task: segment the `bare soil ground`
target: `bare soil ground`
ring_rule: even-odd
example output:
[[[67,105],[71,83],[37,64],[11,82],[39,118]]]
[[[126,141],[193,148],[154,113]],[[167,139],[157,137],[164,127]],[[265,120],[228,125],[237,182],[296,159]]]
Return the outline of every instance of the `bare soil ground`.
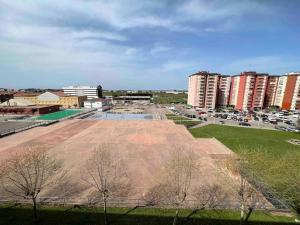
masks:
[[[194,139],[184,126],[176,125],[171,121],[164,120],[160,121],[138,121],[78,120],[77,119],[64,121],[47,127],[39,127],[20,133],[0,139],[0,160],[5,158],[15,151],[24,151],[24,146],[33,145],[45,148],[55,157],[64,161],[64,167],[69,172],[70,178],[70,182],[74,190],[72,198],[78,201],[86,201],[91,190],[86,187],[82,179],[85,175],[83,171],[87,160],[92,154],[95,147],[102,143],[110,143],[125,162],[130,180],[133,187],[129,198],[140,199],[149,189],[158,184],[164,161],[167,159],[174,146],[182,146],[183,151],[191,151],[194,155],[199,166],[199,170],[195,175],[194,187],[204,184],[221,184],[225,188],[235,184],[236,180],[230,178],[219,174],[220,169],[217,165],[215,156],[225,156],[231,154],[230,150],[216,140],[212,139],[204,139],[198,140]],[[46,195],[55,196],[55,194],[48,191]]]

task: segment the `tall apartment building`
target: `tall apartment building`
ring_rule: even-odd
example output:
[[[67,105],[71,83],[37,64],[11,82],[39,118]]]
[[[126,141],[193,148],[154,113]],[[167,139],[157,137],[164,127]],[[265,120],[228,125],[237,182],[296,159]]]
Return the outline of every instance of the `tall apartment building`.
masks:
[[[200,71],[202,72],[199,72],[189,76],[188,83],[189,88],[188,89],[188,104],[193,106],[194,107],[204,108],[209,109],[215,109],[217,101],[217,91],[219,78],[220,74],[215,73],[211,73],[204,71]]]
[[[281,108],[287,110],[291,110],[300,109],[300,72],[298,73],[296,73],[292,72],[294,73],[289,73],[287,77],[285,91],[283,97],[282,105]]]
[[[240,74],[242,75],[232,77],[231,83],[231,87],[229,104],[240,110],[252,109],[259,108],[263,108],[264,104],[264,100],[267,84],[268,74],[259,74],[255,72],[244,72]]]
[[[73,96],[87,96],[87,99],[102,98],[102,88],[100,85],[96,87],[90,86],[75,86],[63,87],[63,90],[66,95]]]
[[[231,77],[231,86],[229,96],[229,104],[230,106],[234,106],[234,108],[237,104],[239,90],[240,76],[238,75],[236,75]]]
[[[280,108],[282,107],[283,99],[283,98],[285,94],[286,84],[287,80],[287,76],[280,76],[278,79],[277,87],[275,95],[274,106],[278,106]]]
[[[231,83],[231,77],[227,75],[221,75],[219,78],[217,101],[217,105],[220,106],[227,106],[229,103],[229,98]]]
[[[188,104],[200,108],[213,109],[217,106],[223,106],[230,105],[239,110],[257,109],[261,109],[265,107],[276,106],[282,109],[291,110],[300,109],[300,72],[289,73],[284,76],[270,76],[266,73],[244,72],[239,75],[233,76],[232,77],[204,71],[191,75],[189,79]]]
[[[258,73],[255,80],[254,92],[253,96],[251,109],[260,109],[264,108],[264,105],[265,95],[267,87],[269,74],[263,73]]]
[[[269,76],[268,78],[266,91],[265,98],[265,107],[276,106],[275,101],[276,103],[276,96],[278,85],[278,83],[280,76]]]

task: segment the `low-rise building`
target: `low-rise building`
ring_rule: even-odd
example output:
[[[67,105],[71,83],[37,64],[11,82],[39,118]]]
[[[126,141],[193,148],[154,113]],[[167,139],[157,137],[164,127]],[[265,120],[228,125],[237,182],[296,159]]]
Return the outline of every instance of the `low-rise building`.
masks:
[[[87,96],[68,96],[66,95],[62,92],[46,92],[42,93],[16,93],[14,96],[15,99],[23,99],[27,100],[31,102],[35,105],[60,105],[65,108],[78,108],[83,107],[84,101],[87,100]]]
[[[115,96],[113,97],[113,101],[114,103],[127,104],[150,104],[152,100],[153,96],[152,94],[142,93],[127,93],[129,94],[119,96]]]
[[[60,106],[58,105],[39,105],[21,106],[5,106],[1,105],[0,108],[0,114],[7,114],[14,115],[18,114],[25,115],[39,115],[51,113],[59,111]]]
[[[111,107],[111,101],[108,99],[90,99],[92,100],[88,100],[84,101],[84,108],[91,109],[97,109],[99,111],[105,111],[110,109]]]
[[[91,86],[73,86],[63,87],[63,91],[65,95],[72,96],[87,96],[87,98],[88,100],[98,98],[102,98],[103,96],[102,92],[102,88],[99,84],[97,87]]]

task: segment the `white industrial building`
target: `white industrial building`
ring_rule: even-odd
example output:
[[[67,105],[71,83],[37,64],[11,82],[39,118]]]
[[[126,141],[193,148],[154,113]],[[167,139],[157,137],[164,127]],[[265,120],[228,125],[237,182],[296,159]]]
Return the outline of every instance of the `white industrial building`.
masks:
[[[105,111],[110,109],[111,105],[111,101],[106,99],[92,99],[90,100],[84,101],[84,108],[91,109],[97,109],[99,111]]]
[[[87,96],[87,98],[88,100],[98,98],[102,98],[102,88],[100,85],[96,87],[92,86],[73,86],[63,87],[63,90],[66,95],[73,96]]]

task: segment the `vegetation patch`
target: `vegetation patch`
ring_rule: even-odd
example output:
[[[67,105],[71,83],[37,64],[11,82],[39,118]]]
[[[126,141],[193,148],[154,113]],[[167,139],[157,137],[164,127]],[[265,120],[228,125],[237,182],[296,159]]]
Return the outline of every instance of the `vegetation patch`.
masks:
[[[208,125],[200,128],[190,129],[191,134],[195,137],[200,138],[215,137],[233,151],[248,158],[251,163],[251,168],[256,175],[257,182],[263,183],[269,191],[280,198],[284,204],[295,210],[300,215],[300,150],[300,146],[289,143],[288,140],[293,139],[299,139],[299,134],[290,132],[270,130],[246,128],[229,126],[212,125]]]
[[[48,207],[44,206],[39,208],[39,224],[48,225],[58,224],[63,225],[73,225],[104,224],[104,217],[102,208],[89,208],[83,207],[79,208],[69,207]],[[174,214],[176,210],[168,209],[146,208],[139,208],[129,213],[126,213],[131,209],[127,208],[108,208],[110,223],[112,225],[120,224],[125,225],[161,225],[172,224]],[[193,217],[188,220],[186,220],[187,215],[190,214],[191,210],[181,210],[179,217],[179,222],[194,225],[198,224],[207,225],[239,225],[239,212],[237,211],[216,210],[210,211],[203,211],[196,213]],[[20,206],[6,205],[2,205],[0,208],[0,225],[4,224],[17,225],[21,224],[25,225],[34,224],[31,207],[22,205]],[[293,218],[281,216],[275,216],[266,212],[254,212],[248,224],[259,225],[293,224]]]

